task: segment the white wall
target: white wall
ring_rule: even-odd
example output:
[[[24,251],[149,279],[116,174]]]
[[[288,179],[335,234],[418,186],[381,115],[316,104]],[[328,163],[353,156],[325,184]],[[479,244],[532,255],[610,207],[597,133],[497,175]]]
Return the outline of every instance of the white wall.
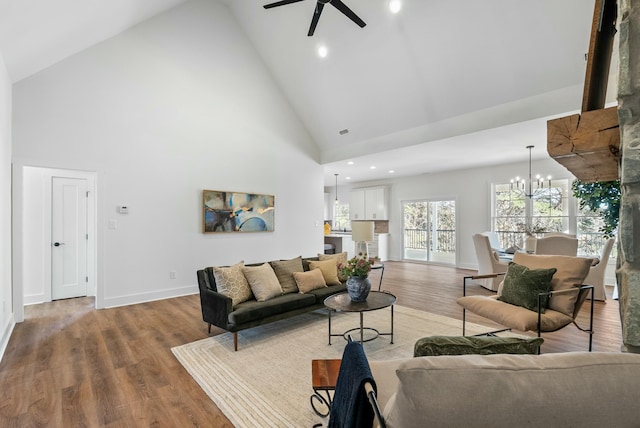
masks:
[[[11,280],[12,276],[11,237],[11,212],[12,208],[11,197],[11,112],[12,88],[9,76],[3,59],[2,52],[0,52],[0,360],[4,354],[14,324]]]
[[[194,0],[156,17],[109,40],[80,53],[14,85],[14,160],[20,167],[37,166],[97,172],[97,260],[97,299],[98,307],[120,305],[196,292],[196,270],[205,266],[312,255],[322,250],[323,191],[318,149],[274,83],[271,76],[225,6],[213,1]],[[202,189],[243,191],[276,195],[276,231],[272,233],[230,234],[202,234]],[[125,216],[115,212],[118,205],[128,205],[130,213]],[[29,227],[22,224],[23,242],[28,242]],[[23,273],[32,268],[32,260],[24,260]],[[117,221],[117,230],[107,228],[111,220]],[[178,272],[175,280],[169,280],[169,270]]]

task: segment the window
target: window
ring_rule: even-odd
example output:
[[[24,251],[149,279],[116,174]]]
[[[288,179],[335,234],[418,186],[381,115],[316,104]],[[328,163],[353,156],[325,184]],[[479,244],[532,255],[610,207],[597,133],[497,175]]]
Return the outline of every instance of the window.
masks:
[[[534,192],[532,199],[532,209],[531,228],[534,233],[547,232],[561,232],[569,230],[569,181],[565,179],[563,180],[552,180],[549,187],[538,189]]]
[[[496,184],[494,188],[493,230],[498,233],[502,248],[507,248],[514,245],[524,248],[526,218],[526,205],[524,193],[515,191],[514,192],[511,184]]]
[[[592,211],[588,208],[578,209],[577,220],[576,218],[577,228],[577,235],[579,242],[578,255],[598,255],[605,244],[606,239],[600,230],[603,225],[603,222],[600,216]],[[617,256],[617,246],[614,245],[610,258],[613,259]]]
[[[503,249],[514,245],[524,249],[524,243],[528,235],[541,236],[544,232],[569,231],[569,208],[570,204],[569,179],[553,180],[549,183],[533,190],[533,195],[529,198],[523,189],[511,183],[494,185],[493,222],[493,230],[497,232]]]
[[[350,231],[351,229],[349,207],[349,203],[338,203],[338,205],[334,205],[335,212],[334,213],[334,230],[345,230]]]

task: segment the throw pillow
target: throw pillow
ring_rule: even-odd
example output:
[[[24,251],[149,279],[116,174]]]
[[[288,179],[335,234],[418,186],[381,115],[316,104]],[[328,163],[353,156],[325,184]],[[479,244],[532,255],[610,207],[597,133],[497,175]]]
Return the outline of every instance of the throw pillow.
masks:
[[[498,297],[498,300],[535,311],[538,311],[538,294],[550,292],[551,287],[551,279],[557,270],[556,268],[542,269],[530,269],[525,266],[510,262],[504,281],[501,293]],[[549,301],[549,296],[547,295],[542,297],[540,302],[541,306],[540,311],[544,313]]]
[[[313,269],[306,272],[294,272],[293,275],[300,293],[307,293],[313,290],[326,287],[327,285],[320,269]]]
[[[337,275],[337,263],[335,258],[330,260],[320,261],[311,261],[309,264],[310,270],[319,269],[323,275],[326,285],[340,285],[341,283]]]
[[[579,288],[583,283],[590,270],[591,259],[579,257],[552,255],[533,255],[519,252],[514,255],[513,261],[518,264],[526,266],[532,269],[542,269],[554,267],[558,270],[551,281],[551,290],[555,291]],[[548,306],[551,309],[572,317],[578,294],[577,289],[576,292],[566,292],[553,295],[550,300]]]
[[[257,267],[243,267],[242,270],[248,282],[255,299],[260,302],[273,298],[282,294],[282,289],[275,273],[272,268],[267,262]]]
[[[230,267],[214,267],[213,270],[218,292],[232,299],[232,303],[234,307],[243,302],[252,298],[252,294],[251,289],[243,273],[242,268],[244,266],[244,262],[240,262]]]
[[[478,354],[482,355],[495,354],[538,354],[540,345],[544,342],[544,338],[491,337],[493,336],[432,336],[418,339],[414,346],[414,357],[446,355],[457,355]]]
[[[298,292],[298,288],[295,280],[293,277],[293,272],[304,272],[301,255],[293,259],[287,260],[272,261],[270,264],[273,269],[282,289],[283,294]]]
[[[347,252],[344,252],[336,254],[318,254],[319,261],[334,260],[335,258],[337,266],[337,271],[338,279],[342,282],[346,282],[348,276],[343,276],[338,267],[341,265],[346,265],[348,258]]]

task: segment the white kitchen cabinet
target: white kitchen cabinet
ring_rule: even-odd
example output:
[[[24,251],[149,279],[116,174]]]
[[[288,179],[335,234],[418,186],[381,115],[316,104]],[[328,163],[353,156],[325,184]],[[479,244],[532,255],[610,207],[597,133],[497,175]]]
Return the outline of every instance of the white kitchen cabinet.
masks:
[[[387,188],[382,187],[357,189],[351,191],[349,208],[351,220],[388,220]]]
[[[359,189],[357,190],[352,190],[350,193],[350,200],[349,211],[351,220],[362,220],[366,219],[365,214],[366,207],[365,206],[365,189]]]

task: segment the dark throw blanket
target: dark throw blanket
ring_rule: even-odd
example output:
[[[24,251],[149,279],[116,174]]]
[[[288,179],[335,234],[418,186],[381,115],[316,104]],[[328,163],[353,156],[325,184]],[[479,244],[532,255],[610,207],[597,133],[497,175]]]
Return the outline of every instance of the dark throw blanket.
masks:
[[[375,392],[377,391],[363,347],[359,342],[350,342],[345,347],[339,372],[328,427],[333,428],[349,428],[372,427],[374,416],[373,410],[368,400],[364,387],[365,382],[370,382]]]

